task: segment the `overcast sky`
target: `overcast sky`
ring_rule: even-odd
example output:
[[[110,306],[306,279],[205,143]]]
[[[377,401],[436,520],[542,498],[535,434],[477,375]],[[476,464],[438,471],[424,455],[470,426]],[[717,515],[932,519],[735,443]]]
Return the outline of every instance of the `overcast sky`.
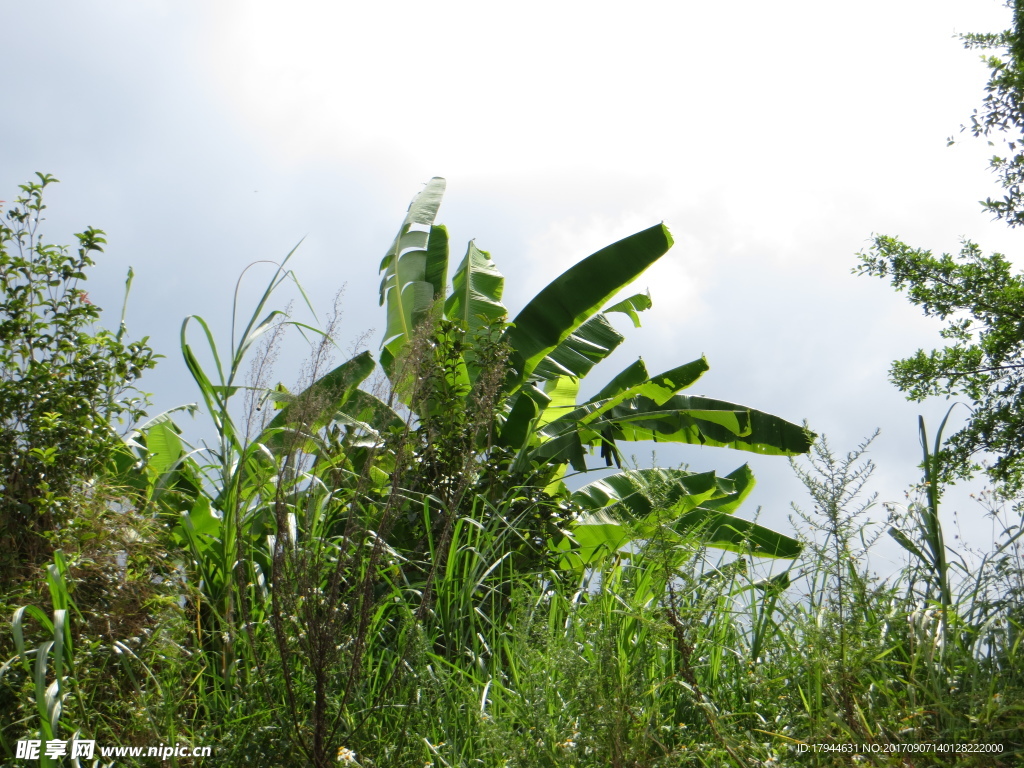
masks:
[[[344,341],[374,328],[374,351],[384,324],[377,302],[378,267],[411,198],[432,175],[446,176],[449,188],[438,219],[450,228],[455,266],[471,238],[491,253],[506,278],[506,305],[514,312],[563,269],[608,243],[665,220],[677,246],[632,287],[651,291],[655,306],[614,356],[591,376],[602,382],[641,354],[653,372],[706,355],[712,368],[695,390],[808,423],[842,453],[881,426],[872,454],[878,468],[874,489],[896,502],[918,477],[917,414],[926,413],[934,430],[947,404],[909,404],[886,380],[891,360],[938,344],[937,328],[881,281],[849,274],[873,232],[897,235],[916,246],[954,252],[964,236],[1014,257],[1019,235],[991,221],[975,201],[999,193],[985,163],[992,149],[958,131],[981,101],[987,70],[954,36],[960,32],[998,31],[1009,26],[1009,11],[997,0],[866,0],[854,6],[796,0],[709,2],[402,2],[103,0],[3,2],[0,198],[10,200],[35,171],[51,172],[63,182],[48,195],[48,240],[65,243],[88,224],[107,230],[109,244],[86,287],[114,326],[127,268],[136,269],[128,328],[168,357],[144,381],[159,410],[199,398],[180,358],[177,333],[186,314],[201,314],[227,339],[235,279],[255,259],[280,259],[304,237],[292,265],[317,308],[327,310],[334,292],[346,283]],[[659,462],[727,472],[749,459],[760,481],[746,514],[763,505],[762,521],[784,530],[791,499],[809,508],[785,461],[714,449],[659,448]],[[981,510],[962,500],[957,504],[975,543],[987,540]],[[254,300],[270,273],[255,271],[242,296]],[[202,422],[186,426],[192,435],[208,432]]]

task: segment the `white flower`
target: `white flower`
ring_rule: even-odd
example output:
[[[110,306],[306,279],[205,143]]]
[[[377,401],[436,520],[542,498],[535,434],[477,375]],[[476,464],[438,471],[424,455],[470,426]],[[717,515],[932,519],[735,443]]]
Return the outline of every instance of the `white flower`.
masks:
[[[345,763],[356,763],[356,753],[353,751],[345,747],[339,747],[337,755],[337,761]]]

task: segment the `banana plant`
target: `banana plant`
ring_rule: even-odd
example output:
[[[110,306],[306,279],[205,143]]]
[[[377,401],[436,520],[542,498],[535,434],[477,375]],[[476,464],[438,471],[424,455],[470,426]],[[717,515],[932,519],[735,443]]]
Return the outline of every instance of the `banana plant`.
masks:
[[[637,233],[586,257],[550,283],[510,321],[502,300],[505,281],[489,254],[471,242],[445,296],[449,251],[448,230],[433,223],[446,185],[443,179],[434,177],[413,200],[397,237],[381,263],[380,303],[386,306],[388,321],[380,359],[397,386],[396,363],[425,323],[448,322],[457,328],[461,364],[453,366],[467,409],[482,368],[475,364],[475,351],[497,324],[504,327],[501,340],[508,350],[508,367],[495,410],[495,430],[479,435],[516,455],[511,469],[556,493],[568,493],[561,479],[567,468],[588,472],[587,454],[599,453],[606,466],[621,465],[618,442],[649,440],[725,447],[767,455],[793,456],[808,451],[815,436],[803,427],[751,408],[711,398],[682,395],[709,367],[704,357],[652,377],[640,359],[612,378],[594,397],[578,403],[580,380],[624,341],[608,317],[621,312],[639,327],[639,313],[652,306],[649,294],[637,294],[612,304],[612,300],[672,247],[672,237],[663,223]],[[748,469],[742,469],[709,485],[715,492],[670,521],[661,510],[650,509],[640,517],[630,499],[640,499],[636,487],[624,497],[606,492],[602,505],[584,505],[591,516],[575,528],[584,562],[599,549],[608,550],[612,538],[626,536],[620,515],[633,518],[632,531],[643,531],[653,523],[689,529],[700,527],[710,545],[777,557],[795,557],[800,545],[793,539],[729,515],[754,484]],[[670,472],[664,476],[684,499],[697,498],[686,491],[695,476]],[[623,484],[644,476],[623,474]],[[572,498],[579,503],[589,497],[575,493]],[[409,399],[406,404],[415,410],[419,404]]]

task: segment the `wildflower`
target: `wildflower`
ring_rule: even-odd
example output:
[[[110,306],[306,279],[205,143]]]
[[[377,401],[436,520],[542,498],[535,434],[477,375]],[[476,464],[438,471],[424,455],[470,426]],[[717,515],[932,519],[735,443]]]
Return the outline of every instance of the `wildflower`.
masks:
[[[356,764],[356,753],[353,751],[345,747],[339,747],[337,755],[337,761],[347,763]]]

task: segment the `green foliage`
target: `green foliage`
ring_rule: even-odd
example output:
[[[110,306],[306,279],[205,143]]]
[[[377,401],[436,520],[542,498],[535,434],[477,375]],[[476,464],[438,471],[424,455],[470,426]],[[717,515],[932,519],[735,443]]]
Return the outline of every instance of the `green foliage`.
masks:
[[[501,299],[505,282],[490,255],[471,242],[446,298],[444,292],[449,242],[447,229],[433,224],[446,183],[435,177],[414,200],[390,251],[382,263],[381,303],[388,307],[388,327],[382,345],[382,363],[399,398],[419,418],[418,434],[434,447],[445,434],[441,424],[455,425],[467,413],[475,413],[475,433],[451,438],[457,454],[476,451],[482,460],[459,463],[446,478],[432,476],[428,485],[435,489],[500,488],[499,496],[513,484],[538,486],[555,497],[567,495],[562,479],[568,469],[588,472],[587,455],[598,451],[605,467],[621,463],[618,442],[652,440],[727,447],[770,455],[795,455],[809,450],[814,434],[799,426],[740,405],[677,393],[693,385],[709,368],[704,358],[652,376],[641,359],[628,366],[585,402],[577,402],[582,380],[624,340],[608,319],[611,313],[624,313],[638,326],[640,313],[651,306],[650,296],[640,293],[613,304],[608,303],[670,249],[673,241],[665,225],[654,226],[597,251],[554,279],[509,322]],[[800,548],[794,540],[748,522],[721,519],[736,507],[692,511],[696,503],[671,519],[673,525],[705,530],[714,546],[755,550],[763,556],[794,557]],[[629,539],[613,517],[628,509],[610,495],[600,509],[591,505],[587,510],[601,519],[596,525],[584,521],[573,528],[586,536],[602,529],[602,540],[581,544],[570,536],[553,536],[551,543],[561,551],[583,547],[586,557],[561,560],[582,566],[628,545]],[[439,490],[446,505],[458,505],[455,495]],[[433,359],[439,367],[433,373],[423,370],[423,361]],[[444,448],[426,448],[428,457]],[[752,489],[753,477],[743,483]]]
[[[172,740],[182,724],[173,719],[175,696],[163,697],[170,690],[181,696],[180,663],[184,652],[181,645],[188,628],[177,598],[188,592],[169,561],[166,533],[151,520],[129,510],[118,510],[118,497],[104,497],[95,488],[88,497],[76,499],[76,517],[52,535],[57,551],[36,581],[26,581],[0,596],[0,608],[9,618],[10,637],[0,636],[0,755],[13,760],[15,741],[26,738],[69,739],[76,733],[105,743],[138,744]],[[61,765],[57,759],[42,764]]]
[[[994,133],[1009,134],[1010,138],[1005,140],[1008,156],[992,156],[989,166],[999,177],[1006,193],[1002,200],[985,199],[982,205],[1012,227],[1024,223],[1024,192],[1021,187],[1024,182],[1024,67],[1024,3],[1020,0],[1007,0],[1006,6],[1012,10],[1012,25],[1010,29],[997,33],[961,35],[967,49],[998,50],[998,54],[982,56],[990,72],[981,111],[975,110],[969,129],[975,137],[984,136],[989,137]]]
[[[920,401],[933,395],[966,396],[973,406],[966,426],[954,434],[938,453],[937,480],[971,476],[979,467],[979,452],[984,452],[996,458],[987,474],[1009,494],[1024,488],[1024,274],[1014,272],[1008,260],[1000,254],[984,256],[976,245],[966,241],[959,255],[935,257],[930,251],[913,248],[894,238],[878,236],[869,252],[861,254],[856,273],[891,279],[894,289],[906,292],[910,302],[921,307],[926,315],[946,322],[939,334],[948,342],[945,347],[927,352],[919,350],[914,356],[895,362],[890,371],[891,381],[912,400]]]
[[[620,549],[635,538],[645,539],[654,538],[664,543],[680,544],[696,533],[706,545],[725,550],[767,557],[797,558],[802,550],[798,542],[749,521],[736,518],[731,515],[754,488],[754,477],[748,466],[744,465],[726,477],[717,477],[714,472],[697,473],[682,469],[668,470],[657,468],[627,471],[589,484],[573,493],[571,499],[587,513],[573,526],[573,537],[579,548],[567,551],[566,563],[581,569]],[[606,511],[611,507],[617,512],[615,518]]]
[[[926,428],[923,418],[919,417],[920,439],[924,455],[922,466],[924,473],[923,491],[924,501],[916,506],[914,518],[917,525],[916,538],[895,526],[890,527],[889,534],[918,560],[921,566],[928,570],[927,585],[935,585],[938,598],[935,602],[944,612],[952,603],[952,593],[950,583],[950,571],[947,559],[947,548],[939,514],[939,505],[942,484],[939,478],[938,463],[943,430],[951,412],[951,407],[939,428],[933,448],[929,448]],[[925,599],[934,600],[932,590],[928,589]],[[921,542],[922,546],[915,543],[914,538]]]
[[[800,668],[791,702],[797,714],[788,721],[812,740],[868,743],[889,738],[922,744],[932,738],[972,740],[1004,744],[1004,756],[944,761],[941,755],[932,755],[923,765],[1015,764],[1012,754],[1023,749],[999,687],[1016,692],[1023,681],[1018,664],[1006,664],[1006,637],[999,628],[1003,621],[1018,627],[1019,589],[1016,584],[1024,576],[1019,555],[1020,526],[1008,524],[1002,532],[1005,541],[974,564],[948,550],[938,520],[936,483],[928,481],[933,452],[926,442],[922,423],[926,481],[920,488],[924,500],[912,502],[901,516],[891,503],[889,522],[872,532],[873,523],[863,517],[876,496],[859,500],[875,466],[870,460],[862,460],[871,438],[844,457],[835,456],[824,439],[816,448],[808,469],[794,465],[815,503],[814,515],[796,511],[813,532],[825,533],[824,541],[808,541],[809,558],[795,583],[803,594],[787,595],[785,613],[794,630],[793,647],[802,659],[788,658],[786,669]],[[913,555],[910,563],[884,581],[870,573],[869,550],[885,529]],[[1010,586],[1004,580],[1007,570],[1014,572]]]
[[[56,179],[39,173],[39,181],[20,186],[21,193],[0,224],[0,446],[0,546],[6,565],[17,568],[19,559],[47,551],[37,536],[68,516],[65,506],[71,490],[97,472],[118,440],[113,422],[132,422],[144,414],[144,396],[130,396],[139,377],[156,362],[146,340],[127,342],[123,314],[117,333],[93,328],[101,313],[81,288],[94,261],[90,254],[103,250],[104,232],[90,227],[78,235],[77,252],[42,241],[43,190]]]
[[[504,281],[490,255],[471,244],[446,297],[447,232],[432,222],[441,182],[434,180],[428,206],[415,204],[384,265],[384,302],[393,301],[382,357],[387,378],[373,385],[375,361],[366,351],[334,364],[336,312],[320,332],[268,308],[270,296],[291,274],[282,262],[231,345],[218,347],[209,325],[196,316],[183,325],[181,349],[217,431],[209,448],[193,449],[167,413],[129,432],[78,504],[80,514],[52,533],[61,550],[48,570],[0,599],[13,620],[8,638],[0,635],[0,751],[12,759],[16,739],[81,734],[103,745],[209,744],[219,764],[306,765],[596,768],[839,764],[836,753],[802,749],[811,744],[857,744],[862,758],[888,764],[870,745],[925,743],[995,744],[1004,751],[965,756],[914,755],[915,765],[1013,766],[1024,753],[1020,735],[1023,563],[1020,527],[1008,526],[1003,544],[976,567],[924,558],[882,583],[867,576],[867,542],[853,504],[872,467],[856,464],[867,445],[839,460],[822,440],[802,476],[824,516],[804,520],[826,535],[824,544],[794,539],[733,516],[754,486],[747,466],[726,474],[657,468],[620,471],[570,493],[562,481],[569,468],[615,464],[621,440],[667,439],[779,455],[805,452],[812,437],[804,428],[742,406],[678,394],[708,370],[703,358],[654,376],[637,360],[581,404],[580,381],[623,340],[607,318],[620,312],[636,323],[651,299],[642,293],[610,305],[613,286],[656,258],[668,235],[657,227],[610,249],[628,264],[577,301],[563,280],[542,294],[551,305],[520,314],[514,335],[501,302]],[[306,370],[292,390],[270,379],[271,362],[287,328],[314,334]],[[926,506],[910,505],[907,521],[892,521],[911,548],[927,555],[945,544]],[[606,266],[604,256],[572,269],[573,283]],[[187,334],[198,327],[209,355]]]
[[[731,516],[754,485],[748,468],[719,479],[712,473],[668,472],[640,483],[606,481],[625,496],[590,494],[585,518],[561,481],[568,467],[586,471],[586,453],[600,451],[603,465],[617,462],[619,440],[660,439],[782,455],[805,451],[814,435],[800,427],[739,405],[679,395],[708,369],[703,358],[652,377],[640,359],[613,378],[591,399],[578,404],[579,381],[623,340],[607,316],[622,313],[635,323],[652,302],[644,293],[613,303],[614,295],[668,250],[672,239],[660,225],[600,250],[555,280],[510,323],[501,299],[505,282],[489,255],[471,243],[447,293],[448,231],[433,222],[445,183],[435,178],[415,201],[382,265],[381,297],[389,316],[380,358],[389,387],[373,394],[362,387],[374,370],[373,358],[365,351],[335,367],[332,323],[322,333],[267,308],[271,295],[291,274],[281,263],[241,332],[223,355],[203,318],[189,317],[182,326],[182,352],[218,432],[212,448],[192,451],[167,414],[133,432],[116,454],[119,480],[136,504],[164,519],[181,549],[189,583],[201,585],[202,598],[191,606],[205,669],[197,676],[203,718],[236,721],[247,702],[244,688],[255,684],[282,727],[265,746],[272,751],[287,743],[313,765],[325,765],[340,732],[355,740],[406,685],[414,656],[427,653],[433,666],[460,670],[464,657],[487,669],[514,613],[520,583],[571,585],[604,561],[631,559],[650,541],[681,565],[688,540],[700,534],[707,545],[773,557],[795,557],[800,547],[794,539]],[[317,333],[307,375],[294,392],[271,385],[264,364],[288,327]],[[198,326],[210,353],[201,357],[187,332]],[[257,358],[243,384],[243,360],[254,352]],[[662,592],[673,567],[665,563],[657,583]],[[242,413],[236,405],[239,393],[247,399]],[[260,409],[273,402],[273,417]]]
[[[811,566],[806,574],[807,590],[807,614],[813,616],[815,612],[828,620],[819,622],[813,634],[821,643],[831,643],[834,649],[831,668],[814,668],[816,705],[809,714],[814,718],[820,717],[821,697],[828,697],[841,708],[847,723],[856,729],[858,725],[854,710],[855,692],[851,672],[863,658],[859,659],[858,636],[866,631],[863,611],[851,610],[851,606],[867,601],[870,581],[863,564],[871,545],[877,540],[879,534],[870,534],[866,514],[875,502],[876,494],[860,499],[875,469],[874,462],[864,458],[878,431],[844,456],[836,456],[824,435],[806,459],[806,465],[791,459],[791,465],[814,503],[814,510],[809,514],[793,503],[794,512],[806,525]],[[818,539],[818,534],[824,534],[824,541]]]

